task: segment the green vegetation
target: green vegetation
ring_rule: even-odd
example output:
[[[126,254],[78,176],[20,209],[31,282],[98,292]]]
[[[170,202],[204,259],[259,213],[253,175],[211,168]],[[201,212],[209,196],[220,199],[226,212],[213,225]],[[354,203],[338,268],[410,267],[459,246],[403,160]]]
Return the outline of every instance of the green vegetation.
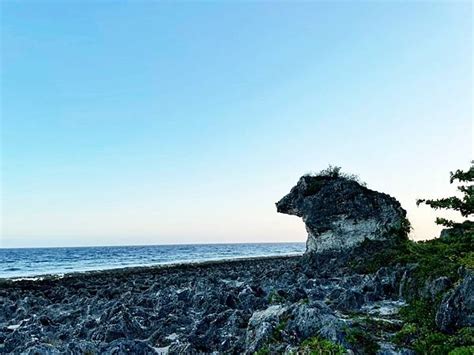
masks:
[[[307,180],[308,185],[305,194],[307,196],[313,195],[317,193],[321,189],[324,184],[330,180],[338,178],[355,181],[361,185],[366,187],[366,183],[361,181],[358,175],[345,173],[341,171],[341,167],[329,165],[328,168],[324,169],[317,173],[309,173],[304,176],[312,178]]]
[[[392,266],[398,264],[406,265],[411,264],[416,265],[409,279],[410,284],[406,288],[406,298],[410,303],[399,311],[401,319],[404,323],[403,327],[394,334],[393,341],[400,346],[411,348],[420,354],[449,354],[453,355],[474,354],[474,328],[464,328],[453,334],[444,334],[437,329],[435,322],[436,312],[440,304],[442,295],[433,300],[422,298],[421,292],[425,287],[426,283],[442,276],[448,277],[453,285],[457,283],[460,277],[458,271],[460,267],[474,270],[474,222],[469,220],[458,223],[438,217],[436,223],[451,228],[443,233],[444,237],[422,242],[416,242],[400,238],[396,246],[374,253],[368,259],[355,261],[352,265],[357,271],[365,273],[372,273],[385,266]],[[466,218],[474,214],[474,186],[470,184],[457,187],[463,194],[463,198],[453,197],[435,200],[417,200],[418,204],[424,203],[436,209],[452,209],[459,212]],[[458,170],[451,174],[450,181],[469,182],[474,181],[474,165],[467,171]],[[355,344],[359,341],[364,342],[364,334],[360,329],[347,337]],[[368,240],[363,247],[369,249],[371,244]]]
[[[280,321],[280,322],[275,328],[273,331],[272,336],[272,340],[273,342],[277,342],[282,340],[282,331],[284,331],[287,325],[288,321],[287,319],[284,319]]]
[[[451,228],[443,233],[442,238],[419,242],[410,241],[407,237],[410,227],[408,220],[404,221],[401,227],[394,231],[398,237],[394,246],[390,247],[367,240],[361,246],[361,257],[352,258],[350,266],[360,273],[373,273],[382,267],[411,264],[415,265],[407,280],[404,290],[408,305],[402,308],[399,314],[403,326],[395,322],[363,318],[356,319],[352,327],[345,330],[347,343],[356,353],[375,354],[379,348],[377,339],[394,333],[392,341],[399,346],[412,349],[419,354],[438,354],[461,355],[474,354],[474,328],[467,327],[458,330],[453,334],[445,334],[438,330],[434,319],[443,295],[438,295],[435,299],[424,298],[423,291],[430,282],[442,276],[449,278],[453,286],[459,282],[459,268],[474,270],[474,222],[469,220],[458,223],[438,217],[436,223]],[[474,185],[465,185],[457,187],[464,197],[451,197],[435,200],[417,200],[418,204],[425,204],[437,209],[452,209],[461,213],[464,218],[474,215]],[[303,341],[298,350],[304,353],[317,354],[343,354],[347,352],[342,346],[316,336]],[[356,176],[341,173],[340,168],[331,166],[308,179],[308,194],[316,193],[328,179],[340,177],[358,181]],[[474,181],[474,165],[467,171],[458,170],[451,174],[451,183],[457,181],[462,183]],[[280,342],[287,323],[283,321],[274,329],[271,342]],[[270,296],[270,303],[278,303],[286,301],[283,296],[273,292]],[[269,354],[269,346],[263,348],[259,354]]]
[[[400,310],[400,316],[405,325],[394,336],[394,342],[401,346],[413,349],[420,354],[473,354],[474,334],[472,328],[465,328],[453,335],[448,335],[440,332],[437,328],[435,322],[435,315],[440,303],[440,297],[434,300],[421,298],[416,290],[424,289],[426,282],[442,276],[449,277],[454,285],[459,279],[458,269],[462,266],[472,270],[474,266],[474,234],[465,234],[456,236],[450,236],[423,242],[405,241],[395,248],[378,254],[363,265],[359,265],[362,269],[375,271],[382,266],[413,263],[417,265],[410,279],[411,284],[406,289],[411,293],[406,295],[409,304]]]
[[[472,344],[474,344],[474,328],[466,327],[451,335],[442,333],[436,328],[435,319],[436,310],[440,302],[423,299],[413,301],[408,305],[401,309],[400,316],[405,323],[401,330],[396,333],[393,340],[398,345],[411,348],[420,354],[462,354],[470,349],[473,350]]]
[[[330,341],[316,336],[317,337],[312,337],[307,339],[303,341],[298,350],[298,353],[308,354],[315,355],[322,355],[320,354],[329,355],[342,355],[347,353],[344,347],[338,344],[334,343]]]
[[[414,271],[414,279],[417,280],[417,285],[421,287],[427,279],[433,279],[442,276],[447,276],[454,282],[458,279],[457,271],[460,266],[464,266],[467,268],[474,268],[474,234],[467,234],[457,237],[451,236],[441,239],[440,238],[427,241],[417,242],[408,240],[400,242],[397,246],[375,253],[367,259],[355,262],[351,265],[359,272],[364,273],[372,273],[376,271],[381,267],[399,264],[417,264],[417,268]]]
[[[271,345],[281,343],[283,340],[283,333],[285,330],[287,326],[289,318],[282,318],[276,327],[274,328],[270,338],[255,354],[258,355],[263,355],[270,354],[271,352]]]
[[[346,353],[346,349],[342,346],[325,339],[316,336],[307,339],[301,343],[297,351],[298,354],[325,355],[341,355]],[[289,318],[285,318],[280,320],[279,324],[274,329],[270,338],[265,345],[260,348],[254,355],[265,355],[275,353],[272,349],[274,346],[283,342],[284,332],[287,327]]]
[[[359,328],[363,328],[367,332],[373,335],[378,335],[384,333],[392,333],[401,329],[401,325],[395,322],[389,320],[373,318],[368,316],[361,317],[355,318],[355,323]]]
[[[278,292],[274,290],[273,289],[269,295],[269,303],[274,304],[284,303],[285,302],[285,298],[279,294],[278,293]]]
[[[254,355],[267,355],[271,353],[270,349],[268,345],[267,345],[265,346],[264,346],[258,350],[256,351]]]
[[[361,328],[356,326],[357,327],[348,328],[345,330],[346,336],[346,340],[357,353],[368,354],[375,354],[379,350],[379,346],[375,339],[373,335]]]
[[[468,217],[474,214],[474,185],[461,185],[456,188],[463,194],[462,198],[455,196],[444,198],[433,200],[435,199],[419,199],[417,202],[418,205],[423,203],[435,209],[451,209],[459,212],[464,217]],[[469,232],[472,234],[474,227],[474,222],[468,220],[462,223],[457,223],[451,220],[437,217],[436,222],[437,224],[453,228],[457,233],[455,234],[462,234],[465,232]],[[471,162],[471,167],[466,171],[458,170],[450,173],[450,183],[457,181],[460,183],[470,182],[474,182],[474,162]]]
[[[343,179],[355,181],[364,186],[366,185],[366,183],[361,181],[359,176],[355,174],[351,174],[343,172],[341,167],[329,165],[327,168],[320,171],[316,173],[310,173],[306,174],[306,176],[328,178],[334,179],[335,178],[343,178]]]
[[[474,346],[462,346],[464,347],[459,347],[449,352],[448,355],[470,355],[474,354]]]

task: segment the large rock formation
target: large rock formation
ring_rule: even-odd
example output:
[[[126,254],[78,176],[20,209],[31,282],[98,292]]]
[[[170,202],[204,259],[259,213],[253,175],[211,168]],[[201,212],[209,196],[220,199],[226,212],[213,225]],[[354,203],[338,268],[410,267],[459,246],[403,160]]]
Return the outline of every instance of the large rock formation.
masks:
[[[460,283],[454,288],[445,294],[440,305],[436,315],[436,323],[439,329],[443,331],[443,332],[452,333],[456,330],[463,327],[474,327],[474,273],[470,270],[462,270],[463,275]]]
[[[406,226],[406,212],[397,200],[389,195],[371,190],[351,179],[343,177],[323,176],[303,176],[292,190],[276,204],[278,212],[301,217],[305,223],[308,234],[307,245],[307,252],[341,251],[350,249],[362,243],[365,239],[392,242],[403,233]]]

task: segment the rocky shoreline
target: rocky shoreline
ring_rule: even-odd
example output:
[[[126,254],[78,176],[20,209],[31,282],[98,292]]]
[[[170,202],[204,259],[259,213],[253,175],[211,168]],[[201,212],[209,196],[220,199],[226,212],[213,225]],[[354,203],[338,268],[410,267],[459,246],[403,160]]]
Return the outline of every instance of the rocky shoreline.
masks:
[[[288,195],[277,203],[277,211],[302,217],[308,232],[307,252],[301,256],[255,258],[78,273],[57,277],[51,276],[38,280],[0,281],[0,352],[34,354],[177,354],[214,353],[259,354],[429,354],[469,355],[474,353],[474,232],[453,233],[425,243],[415,243],[408,239],[409,224],[405,212],[393,197],[369,189],[352,178],[339,175],[339,169],[322,175],[302,177]]]
[[[402,334],[407,324],[399,313],[410,301],[420,299],[441,300],[435,318],[441,330],[449,333],[473,324],[473,299],[474,280],[472,272],[461,268],[458,282],[454,283],[447,277],[428,278],[423,288],[417,287],[416,271],[418,264],[383,266],[374,271],[365,271],[357,267],[383,246],[371,242],[345,254],[331,253],[313,255],[259,258],[208,262],[167,266],[130,268],[71,274],[60,277],[50,276],[40,280],[0,280],[0,353],[52,354],[57,353],[81,354],[232,353],[306,353],[305,342],[323,339],[336,347],[332,353],[381,354],[409,354],[415,352],[395,341]]]
[[[155,267],[134,268],[72,274],[59,278],[49,277],[36,281],[1,281],[0,288],[2,309],[0,317],[0,350],[4,353],[128,353],[165,353],[216,352],[252,353],[274,342],[275,335],[280,339],[277,351],[295,351],[303,340],[316,334],[339,343],[344,343],[346,327],[354,321],[350,316],[356,311],[377,317],[397,327],[396,311],[405,303],[399,299],[397,283],[401,277],[400,271],[390,272],[382,270],[373,275],[320,276],[313,268],[305,266],[305,258],[300,256],[273,257]],[[392,349],[392,345],[382,340],[381,348]],[[277,336],[274,332],[282,323],[287,323]]]

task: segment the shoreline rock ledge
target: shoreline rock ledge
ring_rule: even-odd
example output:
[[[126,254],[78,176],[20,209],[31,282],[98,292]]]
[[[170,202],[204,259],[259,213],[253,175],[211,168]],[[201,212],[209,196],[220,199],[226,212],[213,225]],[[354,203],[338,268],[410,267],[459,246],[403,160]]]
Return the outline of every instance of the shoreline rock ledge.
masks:
[[[401,236],[406,237],[407,223],[406,212],[396,199],[387,194],[371,190],[350,177],[318,175],[316,176],[306,175],[301,177],[297,183],[286,196],[276,203],[277,212],[301,217],[305,223],[308,234],[306,249],[306,253],[319,253],[351,250],[366,240],[382,241],[389,246],[397,242]]]

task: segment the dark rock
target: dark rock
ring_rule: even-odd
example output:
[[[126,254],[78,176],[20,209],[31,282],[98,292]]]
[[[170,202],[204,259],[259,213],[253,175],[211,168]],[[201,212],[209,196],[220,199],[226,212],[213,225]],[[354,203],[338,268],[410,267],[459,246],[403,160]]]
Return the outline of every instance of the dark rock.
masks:
[[[450,279],[447,277],[444,276],[437,278],[434,280],[427,280],[425,284],[425,287],[423,291],[423,296],[426,298],[430,298],[433,302],[437,297],[437,296],[442,294],[443,293],[451,287],[452,283]]]
[[[448,333],[452,333],[462,327],[470,327],[474,326],[474,274],[470,271],[464,271],[463,279],[459,285],[445,295],[438,309],[436,316],[436,323],[439,329]]]
[[[18,353],[24,351],[27,347],[24,346],[31,340],[31,335],[23,332],[14,331],[6,336],[3,344],[4,346],[2,350],[7,354],[10,353]]]
[[[118,307],[114,307],[109,313],[104,316],[105,321],[92,335],[92,339],[108,342],[122,338],[139,338],[143,336],[143,330],[137,321],[121,303]]]
[[[156,351],[152,347],[141,341],[133,340],[116,340],[108,344],[103,346],[101,350],[101,354],[120,355],[134,354],[141,355],[147,355],[156,354]]]
[[[52,320],[47,316],[45,315],[43,315],[38,318],[39,323],[43,326],[49,326],[53,324]]]
[[[364,303],[365,299],[363,294],[359,292],[354,290],[349,289],[343,291],[335,301],[335,308],[342,311],[347,312],[353,312],[359,310]]]
[[[231,294],[228,294],[225,301],[226,306],[230,308],[235,308],[237,304],[237,300],[235,296]]]
[[[333,253],[319,254],[313,259],[305,257],[281,257],[217,263],[137,270],[106,271],[98,273],[72,275],[53,281],[24,281],[0,284],[0,311],[4,308],[9,312],[0,312],[0,352],[21,353],[36,351],[81,354],[166,352],[173,353],[247,353],[266,346],[273,354],[297,349],[305,337],[319,336],[344,345],[344,327],[351,325],[349,317],[352,310],[361,313],[376,309],[374,301],[398,299],[397,286],[404,273],[402,268],[393,267],[379,270],[376,274],[358,275],[349,267],[340,267],[339,261],[349,262],[357,257],[365,258],[364,252],[356,248],[344,255]],[[60,291],[68,302],[56,299]],[[115,288],[121,292],[103,292],[108,288]],[[111,299],[110,294],[119,294]],[[270,301],[279,303],[270,306]]]
[[[171,345],[168,349],[168,350],[170,354],[197,354],[200,352],[194,348],[189,342],[185,342],[187,343],[175,343]],[[163,353],[166,354],[166,352]]]
[[[253,313],[248,325],[246,337],[246,351],[249,353],[253,353],[261,348],[271,339],[274,330],[275,330],[282,320],[286,318],[288,314],[288,308],[280,305],[273,305],[262,311],[258,311]]]
[[[323,332],[326,338],[336,340],[344,327],[344,322],[337,318],[332,310],[322,302],[310,305],[301,304],[291,307],[288,313],[291,315],[287,325],[287,329],[296,333],[299,339],[304,339]]]
[[[94,343],[88,341],[84,341],[80,340],[82,341],[73,342],[68,345],[68,352],[75,355],[90,354],[98,354],[97,347]]]
[[[340,177],[320,176],[303,176],[292,190],[276,204],[278,212],[302,217],[308,233],[307,246],[307,252],[342,251],[353,248],[367,239],[387,242],[386,246],[397,242],[401,235],[405,235],[405,228],[406,212],[397,200],[389,195],[371,190],[352,180]]]
[[[190,290],[186,288],[187,289],[178,290],[176,293],[178,300],[182,301],[186,301],[190,298],[191,294]]]
[[[50,344],[46,344],[42,343],[40,344],[29,347],[25,354],[32,355],[55,354],[61,354],[61,352],[52,345]]]

